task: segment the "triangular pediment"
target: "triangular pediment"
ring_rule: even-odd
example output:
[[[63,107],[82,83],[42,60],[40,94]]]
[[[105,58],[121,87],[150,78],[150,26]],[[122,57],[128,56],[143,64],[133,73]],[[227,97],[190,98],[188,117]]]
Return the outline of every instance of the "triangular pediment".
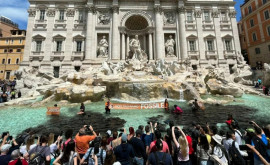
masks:
[[[192,34],[187,37],[188,38],[196,38],[198,37]]]
[[[211,34],[208,35],[203,38],[214,38],[216,37]]]
[[[75,39],[84,39],[85,37],[79,34],[75,36],[72,37]]]
[[[45,37],[39,34],[36,35],[31,38],[36,39],[45,39]]]
[[[52,37],[55,39],[65,39],[66,37],[59,34],[56,35]]]
[[[229,34],[226,35],[221,38],[233,38],[233,36]]]

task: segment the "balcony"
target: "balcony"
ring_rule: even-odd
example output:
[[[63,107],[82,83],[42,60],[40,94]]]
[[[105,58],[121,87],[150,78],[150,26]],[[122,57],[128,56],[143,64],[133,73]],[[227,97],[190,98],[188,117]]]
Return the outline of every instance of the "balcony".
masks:
[[[72,61],[77,60],[81,60],[81,62],[84,58],[84,51],[79,52],[75,51],[72,53],[71,59]]]
[[[64,55],[64,51],[56,51],[52,53],[54,54],[50,56],[50,60],[52,61],[57,60],[63,61],[63,60],[65,56]]]
[[[66,20],[56,20],[54,26],[54,30],[66,30],[66,25],[67,27]]]
[[[217,51],[215,50],[209,51],[209,50],[205,52],[205,54],[208,60],[209,59],[217,59]]]
[[[86,26],[86,20],[75,20],[74,25],[74,29],[72,30],[84,30]]]
[[[203,25],[203,30],[214,30],[214,25],[212,20],[204,20],[203,23],[202,27]]]
[[[188,51],[188,55],[190,58],[191,59],[197,59],[198,61],[199,57],[199,51]]]
[[[30,58],[30,62],[31,61],[35,60],[42,61],[44,57],[44,52],[42,51],[37,52],[35,51],[30,52],[32,53],[29,58]]]
[[[234,50],[224,50],[224,55],[225,59],[236,59],[237,55],[236,57],[236,51]]]
[[[34,29],[37,30],[46,30],[47,24],[47,20],[36,20],[35,24],[34,25]]]
[[[196,30],[196,21],[192,20],[187,20],[186,23],[185,27],[186,25],[186,30]]]

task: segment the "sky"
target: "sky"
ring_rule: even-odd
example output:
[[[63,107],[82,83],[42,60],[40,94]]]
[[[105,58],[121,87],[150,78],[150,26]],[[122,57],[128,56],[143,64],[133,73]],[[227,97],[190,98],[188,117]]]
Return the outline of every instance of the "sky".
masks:
[[[29,6],[28,0],[0,0],[0,15],[3,16],[10,18],[12,21],[18,24],[20,29],[26,29],[27,27],[27,23],[28,15],[27,10]],[[237,12],[237,21],[239,21],[241,16],[240,7],[240,5],[245,1],[243,0],[234,0],[236,3],[235,7]]]

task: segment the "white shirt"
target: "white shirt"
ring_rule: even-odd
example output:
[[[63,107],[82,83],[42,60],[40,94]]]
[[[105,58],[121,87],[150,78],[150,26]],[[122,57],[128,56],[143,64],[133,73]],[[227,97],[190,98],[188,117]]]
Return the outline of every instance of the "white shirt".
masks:
[[[223,142],[224,146],[227,152],[228,152],[229,148],[232,146],[233,140],[234,139],[229,138],[231,139],[225,140]],[[247,156],[249,155],[245,152],[240,150],[239,145],[235,140],[235,146],[242,156]]]
[[[31,144],[28,151],[26,149],[26,145],[21,146],[20,149],[20,153],[23,155],[27,154],[26,153],[35,147],[36,147],[36,144],[32,144],[32,146]]]
[[[242,145],[242,140],[241,136],[242,136],[241,132],[239,130],[235,130],[235,134],[236,140],[235,141],[240,145]]]

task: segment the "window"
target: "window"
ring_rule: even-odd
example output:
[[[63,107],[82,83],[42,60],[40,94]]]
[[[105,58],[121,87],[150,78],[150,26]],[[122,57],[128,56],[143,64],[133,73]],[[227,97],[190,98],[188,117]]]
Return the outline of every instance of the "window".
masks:
[[[62,50],[62,41],[56,41],[56,50],[57,52],[61,52]]]
[[[228,21],[226,14],[227,13],[223,11],[222,13],[221,11],[221,21]]]
[[[79,66],[75,66],[74,68],[78,73],[80,71],[81,67]]]
[[[270,26],[268,26],[267,29],[268,36],[270,36]]]
[[[14,31],[13,30],[12,35],[16,35],[16,31]]]
[[[6,49],[4,49],[4,53],[8,52],[8,50]]]
[[[252,18],[250,21],[250,27],[253,27],[254,25],[254,20]]]
[[[263,5],[264,4],[267,3],[267,0],[262,0]]]
[[[270,53],[270,45],[268,45],[268,50]]]
[[[252,35],[253,41],[256,41],[257,39],[256,33],[253,33]]]
[[[19,58],[16,59],[16,64],[19,64]]]
[[[77,52],[81,52],[82,50],[82,41],[76,41],[76,50]]]
[[[20,39],[19,41],[20,45],[22,43],[22,39]]]
[[[190,51],[196,51],[196,46],[195,41],[189,41],[189,45]]]
[[[231,51],[232,49],[232,47],[231,40],[225,40],[225,47],[227,51]]]
[[[12,44],[13,44],[14,40],[12,38],[11,43]]]
[[[6,40],[6,44],[8,44],[9,40],[7,38]]]
[[[16,52],[21,52],[21,49],[17,49]]]
[[[210,15],[209,11],[204,11],[204,20],[206,21],[210,21]]]
[[[63,21],[64,19],[64,10],[60,10],[59,15],[59,20]]]
[[[267,10],[263,12],[265,13],[264,14],[265,20],[269,19],[269,11]]]
[[[260,54],[260,48],[255,48],[255,52],[256,54]]]
[[[41,52],[42,45],[42,41],[36,41],[36,52]]]
[[[13,51],[13,49],[9,49],[9,52],[12,53]]]
[[[12,63],[11,62],[11,59],[8,59],[8,64]]]
[[[250,14],[252,11],[252,7],[250,5],[248,8],[248,13]]]
[[[44,20],[45,18],[45,10],[40,10],[40,20]]]
[[[2,59],[2,64],[5,64],[5,59]]]
[[[2,74],[3,72],[3,70],[0,71]]]
[[[214,50],[213,45],[213,41],[211,40],[207,40],[207,50],[209,51],[213,51]]]
[[[193,11],[188,11],[187,14],[187,21],[193,21],[192,12]]]
[[[83,22],[83,11],[80,10],[79,13],[78,18],[79,22]]]
[[[20,31],[19,30],[18,35],[22,35],[22,31]]]

